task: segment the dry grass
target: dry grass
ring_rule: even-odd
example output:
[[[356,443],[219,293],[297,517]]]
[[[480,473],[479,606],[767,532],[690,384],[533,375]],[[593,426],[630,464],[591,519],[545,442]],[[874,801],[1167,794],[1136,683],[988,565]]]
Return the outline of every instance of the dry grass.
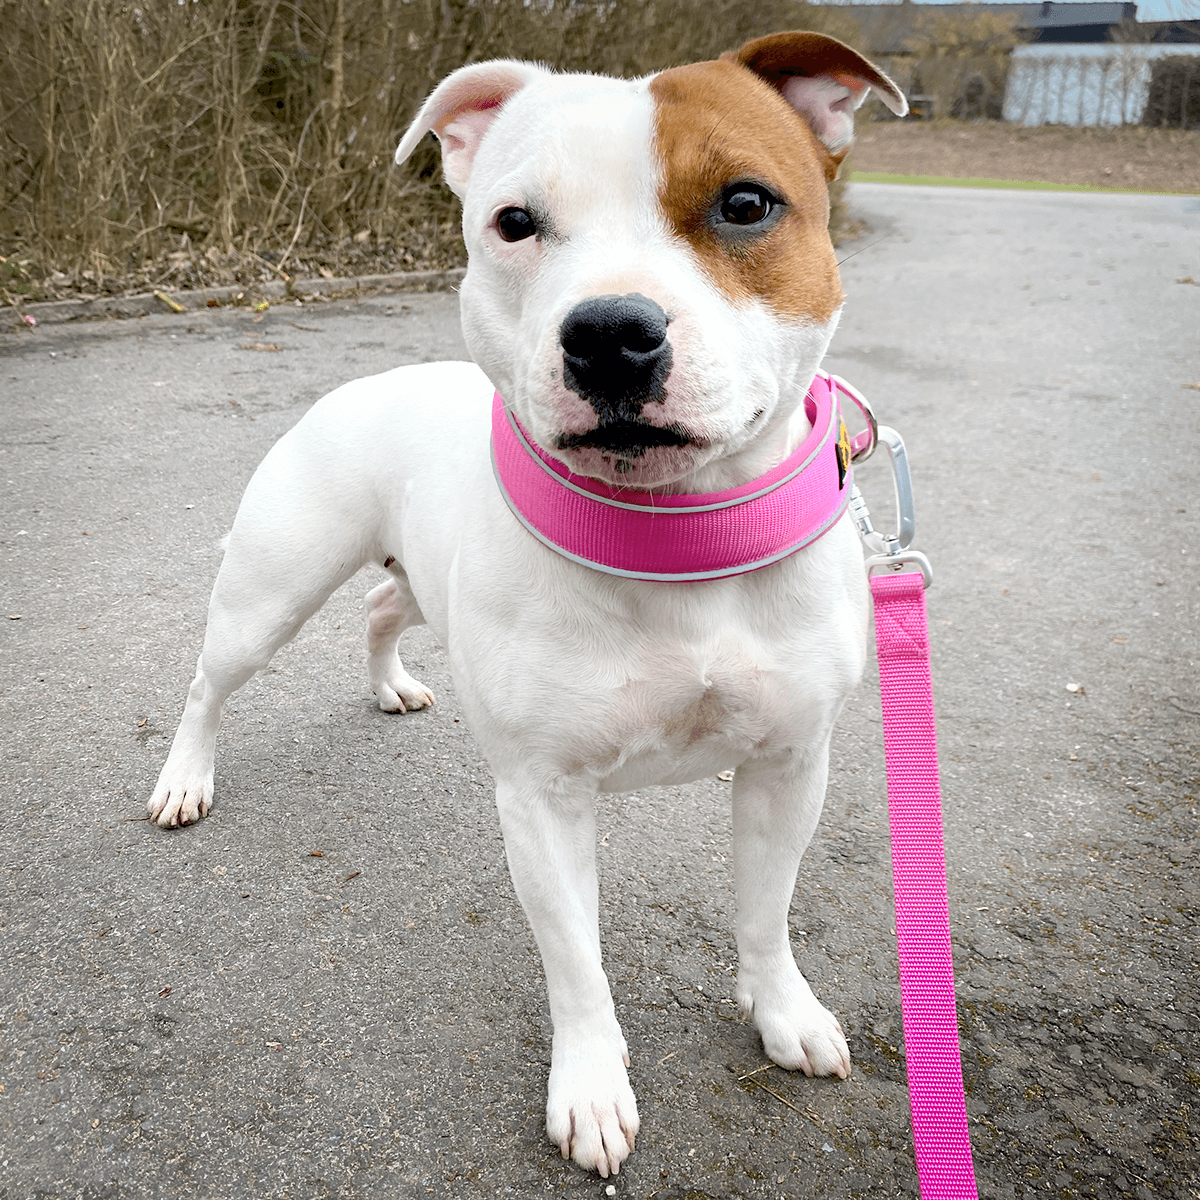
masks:
[[[457,205],[441,184],[436,149],[424,146],[401,171],[390,165],[393,148],[422,99],[446,73],[464,63],[495,57],[522,57],[569,69],[631,75],[714,56],[752,36],[797,25],[853,37],[839,10],[771,0],[750,7],[735,0],[618,0],[594,6],[499,0],[146,0],[0,0],[0,189],[0,284],[12,299],[245,282],[287,274],[335,274],[445,266],[461,261]]]

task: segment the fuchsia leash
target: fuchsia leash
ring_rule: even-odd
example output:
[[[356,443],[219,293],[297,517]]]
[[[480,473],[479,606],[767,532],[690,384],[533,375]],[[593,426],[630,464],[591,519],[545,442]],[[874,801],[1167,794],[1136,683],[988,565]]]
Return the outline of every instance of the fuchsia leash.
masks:
[[[939,779],[924,592],[932,577],[927,559],[909,548],[914,530],[912,492],[903,443],[896,431],[877,425],[866,401],[841,378],[818,373],[804,402],[813,430],[791,457],[762,478],[718,494],[655,495],[615,489],[574,474],[532,441],[497,392],[493,402],[492,456],[498,486],[517,519],[544,544],[569,559],[606,573],[667,583],[716,579],[760,569],[800,549],[825,533],[848,509],[872,553],[866,567],[890,572],[871,576],[882,696],[902,1008],[916,1161],[923,1200],[977,1200],[965,1109],[953,977]],[[851,463],[867,458],[879,440],[892,462],[899,522],[895,536],[878,533],[852,476]],[[868,429],[850,440],[840,416],[839,395],[850,399],[861,411]],[[905,564],[916,564],[920,572],[894,573]]]
[[[894,536],[876,531],[857,487],[849,508],[867,547],[874,551],[866,563],[873,598],[882,705],[902,1011],[915,1156],[922,1200],[978,1200],[966,1114],[954,987],[941,802],[925,594],[933,574],[925,556],[909,549],[915,530],[912,490],[904,443],[897,432],[885,426],[875,426],[867,408],[867,418],[891,459],[898,521]],[[896,572],[909,563],[920,570]],[[870,574],[880,567],[888,574]]]
[[[875,604],[876,641],[880,673],[903,1022],[914,1143],[921,1194],[927,1200],[976,1200],[977,1194],[966,1115],[954,990],[938,765],[923,576],[918,572],[871,576],[870,584]]]

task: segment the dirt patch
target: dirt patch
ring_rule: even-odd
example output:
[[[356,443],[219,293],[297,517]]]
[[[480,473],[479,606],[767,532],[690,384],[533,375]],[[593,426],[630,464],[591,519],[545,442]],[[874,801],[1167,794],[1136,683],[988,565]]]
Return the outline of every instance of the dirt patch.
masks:
[[[865,126],[855,142],[850,159],[850,171],[959,178],[982,178],[1087,185],[1133,190],[1200,193],[1200,131],[1130,126],[1107,129],[1052,126],[1025,128],[998,121],[971,122],[945,121],[880,121]]]

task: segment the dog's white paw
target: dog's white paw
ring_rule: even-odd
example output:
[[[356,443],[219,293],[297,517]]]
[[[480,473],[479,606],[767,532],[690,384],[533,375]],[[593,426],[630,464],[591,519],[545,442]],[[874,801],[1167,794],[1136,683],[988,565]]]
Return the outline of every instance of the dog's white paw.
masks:
[[[564,1159],[572,1159],[579,1165],[604,1177],[618,1173],[620,1165],[634,1149],[639,1123],[636,1101],[627,1076],[628,1055],[621,1038],[619,1048],[589,1040],[570,1043],[556,1035],[548,1092],[546,1129],[550,1140],[558,1146]]]
[[[752,1018],[760,1032],[766,1054],[778,1065],[790,1070],[799,1070],[808,1076],[836,1076],[845,1080],[851,1072],[849,1049],[840,1023],[816,998],[801,974],[793,968],[795,975],[752,989],[739,987],[739,1001],[743,1015]]]
[[[434,704],[435,698],[426,687],[406,673],[396,653],[378,656],[384,661],[378,663],[373,657],[369,664],[369,675],[372,688],[382,711],[402,713],[418,710]]]
[[[151,819],[164,828],[188,825],[197,821],[208,813],[212,803],[214,787],[212,773],[202,774],[192,774],[185,771],[170,771],[165,767],[147,806]]]

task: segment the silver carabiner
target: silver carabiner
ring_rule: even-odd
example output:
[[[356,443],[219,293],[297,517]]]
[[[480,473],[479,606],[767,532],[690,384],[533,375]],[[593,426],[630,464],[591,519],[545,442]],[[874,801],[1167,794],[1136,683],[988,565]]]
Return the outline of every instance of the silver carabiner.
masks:
[[[909,549],[915,533],[915,517],[911,477],[904,443],[898,432],[887,426],[877,425],[877,440],[887,449],[892,469],[898,523],[896,533],[888,534],[874,528],[867,505],[857,485],[853,487],[849,508],[864,543],[872,553],[866,560],[868,574],[875,568],[896,569],[907,563],[914,563],[920,568],[926,589],[932,583],[932,570],[927,558],[919,552]]]

